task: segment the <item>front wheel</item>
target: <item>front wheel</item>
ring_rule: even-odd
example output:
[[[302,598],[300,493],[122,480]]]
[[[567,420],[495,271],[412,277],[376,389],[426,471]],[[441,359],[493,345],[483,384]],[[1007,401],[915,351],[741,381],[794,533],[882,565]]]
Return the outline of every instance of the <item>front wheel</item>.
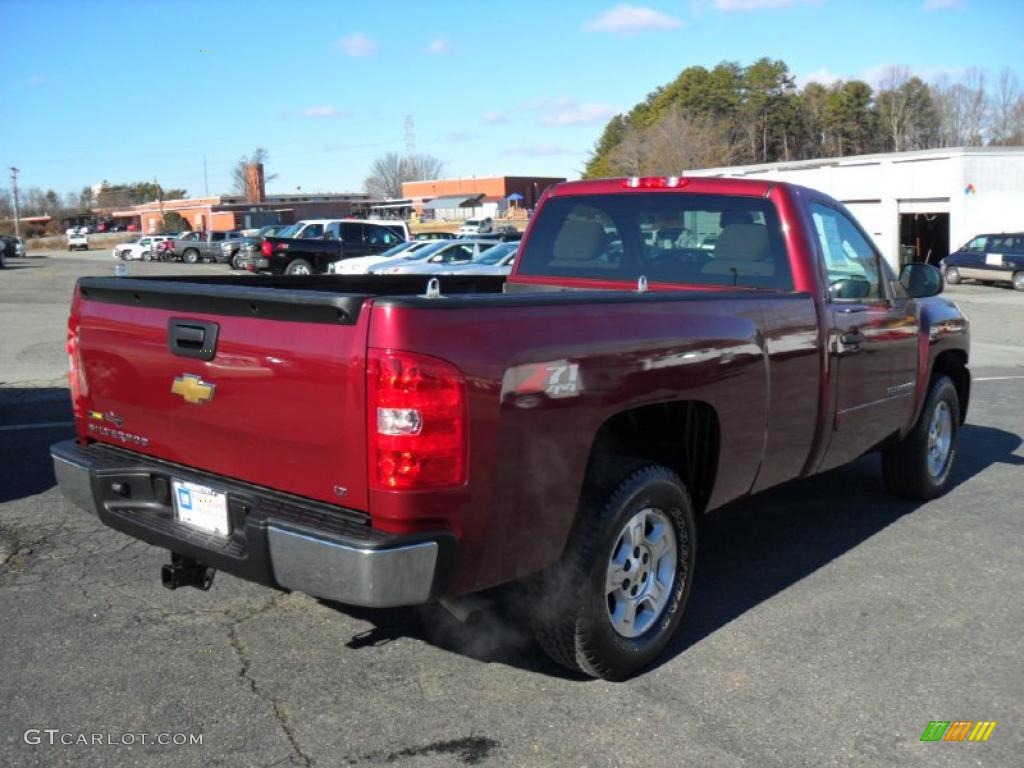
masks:
[[[312,267],[309,262],[303,259],[296,259],[289,263],[285,271],[285,274],[290,275],[311,275],[313,272]]]
[[[236,252],[231,258],[230,264],[232,269],[237,270],[244,270],[244,265],[241,261],[241,252]]]
[[[951,266],[946,268],[944,275],[945,280],[948,284],[955,285],[962,283],[962,278],[959,271],[956,267]]]
[[[1024,291],[1024,271],[1018,271],[1013,274],[1012,279],[1012,285],[1014,289],[1020,291]]]
[[[149,251],[144,251],[142,254],[142,259],[143,261],[148,262],[152,260],[151,252]]]
[[[601,481],[588,481],[578,518],[563,558],[557,565],[532,580],[527,590],[531,595],[531,622],[536,636],[544,651],[562,666],[608,680],[623,680],[649,664],[661,653],[677,629],[691,588],[696,556],[696,529],[692,504],[679,476],[662,465],[643,465],[606,491],[601,490]]]
[[[906,498],[928,500],[940,496],[948,490],[952,471],[956,456],[960,424],[960,410],[957,392],[952,380],[947,376],[939,375],[932,382],[918,421],[903,439],[885,449],[882,454],[883,472],[886,485],[890,492]]]

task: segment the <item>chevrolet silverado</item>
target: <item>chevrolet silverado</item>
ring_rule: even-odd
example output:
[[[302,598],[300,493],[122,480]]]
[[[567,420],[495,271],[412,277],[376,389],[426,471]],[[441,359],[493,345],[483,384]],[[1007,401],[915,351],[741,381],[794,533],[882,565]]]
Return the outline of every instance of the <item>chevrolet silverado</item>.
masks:
[[[547,191],[530,223],[511,277],[347,276],[80,278],[74,292],[67,334],[77,438],[52,446],[56,477],[68,498],[119,531],[172,551],[161,573],[166,586],[208,586],[216,568],[266,585],[359,606],[456,605],[465,596],[502,585],[524,597],[538,642],[559,664],[607,679],[626,678],[657,658],[681,622],[697,563],[697,518],[735,499],[881,451],[885,483],[896,494],[926,500],[947,490],[970,394],[968,321],[941,292],[941,275],[930,265],[909,263],[898,277],[844,206],[814,190],[764,180],[646,177],[560,184]]]

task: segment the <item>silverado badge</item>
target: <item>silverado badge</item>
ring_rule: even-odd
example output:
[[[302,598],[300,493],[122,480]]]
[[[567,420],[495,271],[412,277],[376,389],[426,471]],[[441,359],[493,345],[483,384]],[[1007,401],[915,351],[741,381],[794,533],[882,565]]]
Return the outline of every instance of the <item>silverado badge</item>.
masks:
[[[215,389],[215,385],[205,382],[198,376],[186,373],[174,379],[171,390],[173,394],[180,395],[187,402],[193,404],[202,404],[213,399]]]

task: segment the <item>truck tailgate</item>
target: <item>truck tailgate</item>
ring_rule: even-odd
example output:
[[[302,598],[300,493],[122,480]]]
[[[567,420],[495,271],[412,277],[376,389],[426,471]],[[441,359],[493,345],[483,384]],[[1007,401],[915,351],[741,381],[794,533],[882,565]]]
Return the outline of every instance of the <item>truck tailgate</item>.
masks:
[[[355,509],[367,510],[365,366],[369,311],[359,311],[365,297],[232,286],[211,287],[129,279],[85,278],[80,283],[71,325],[77,325],[81,391],[75,412],[84,413],[86,437],[200,470]]]

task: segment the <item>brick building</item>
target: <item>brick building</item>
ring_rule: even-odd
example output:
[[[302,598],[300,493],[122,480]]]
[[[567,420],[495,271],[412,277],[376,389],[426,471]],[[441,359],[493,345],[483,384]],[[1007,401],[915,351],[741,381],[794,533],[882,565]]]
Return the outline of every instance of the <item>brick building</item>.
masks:
[[[403,197],[409,199],[417,212],[437,211],[440,218],[459,219],[482,215],[501,216],[506,214],[509,208],[531,209],[550,185],[565,182],[565,178],[543,177],[495,176],[428,180],[402,183]]]

